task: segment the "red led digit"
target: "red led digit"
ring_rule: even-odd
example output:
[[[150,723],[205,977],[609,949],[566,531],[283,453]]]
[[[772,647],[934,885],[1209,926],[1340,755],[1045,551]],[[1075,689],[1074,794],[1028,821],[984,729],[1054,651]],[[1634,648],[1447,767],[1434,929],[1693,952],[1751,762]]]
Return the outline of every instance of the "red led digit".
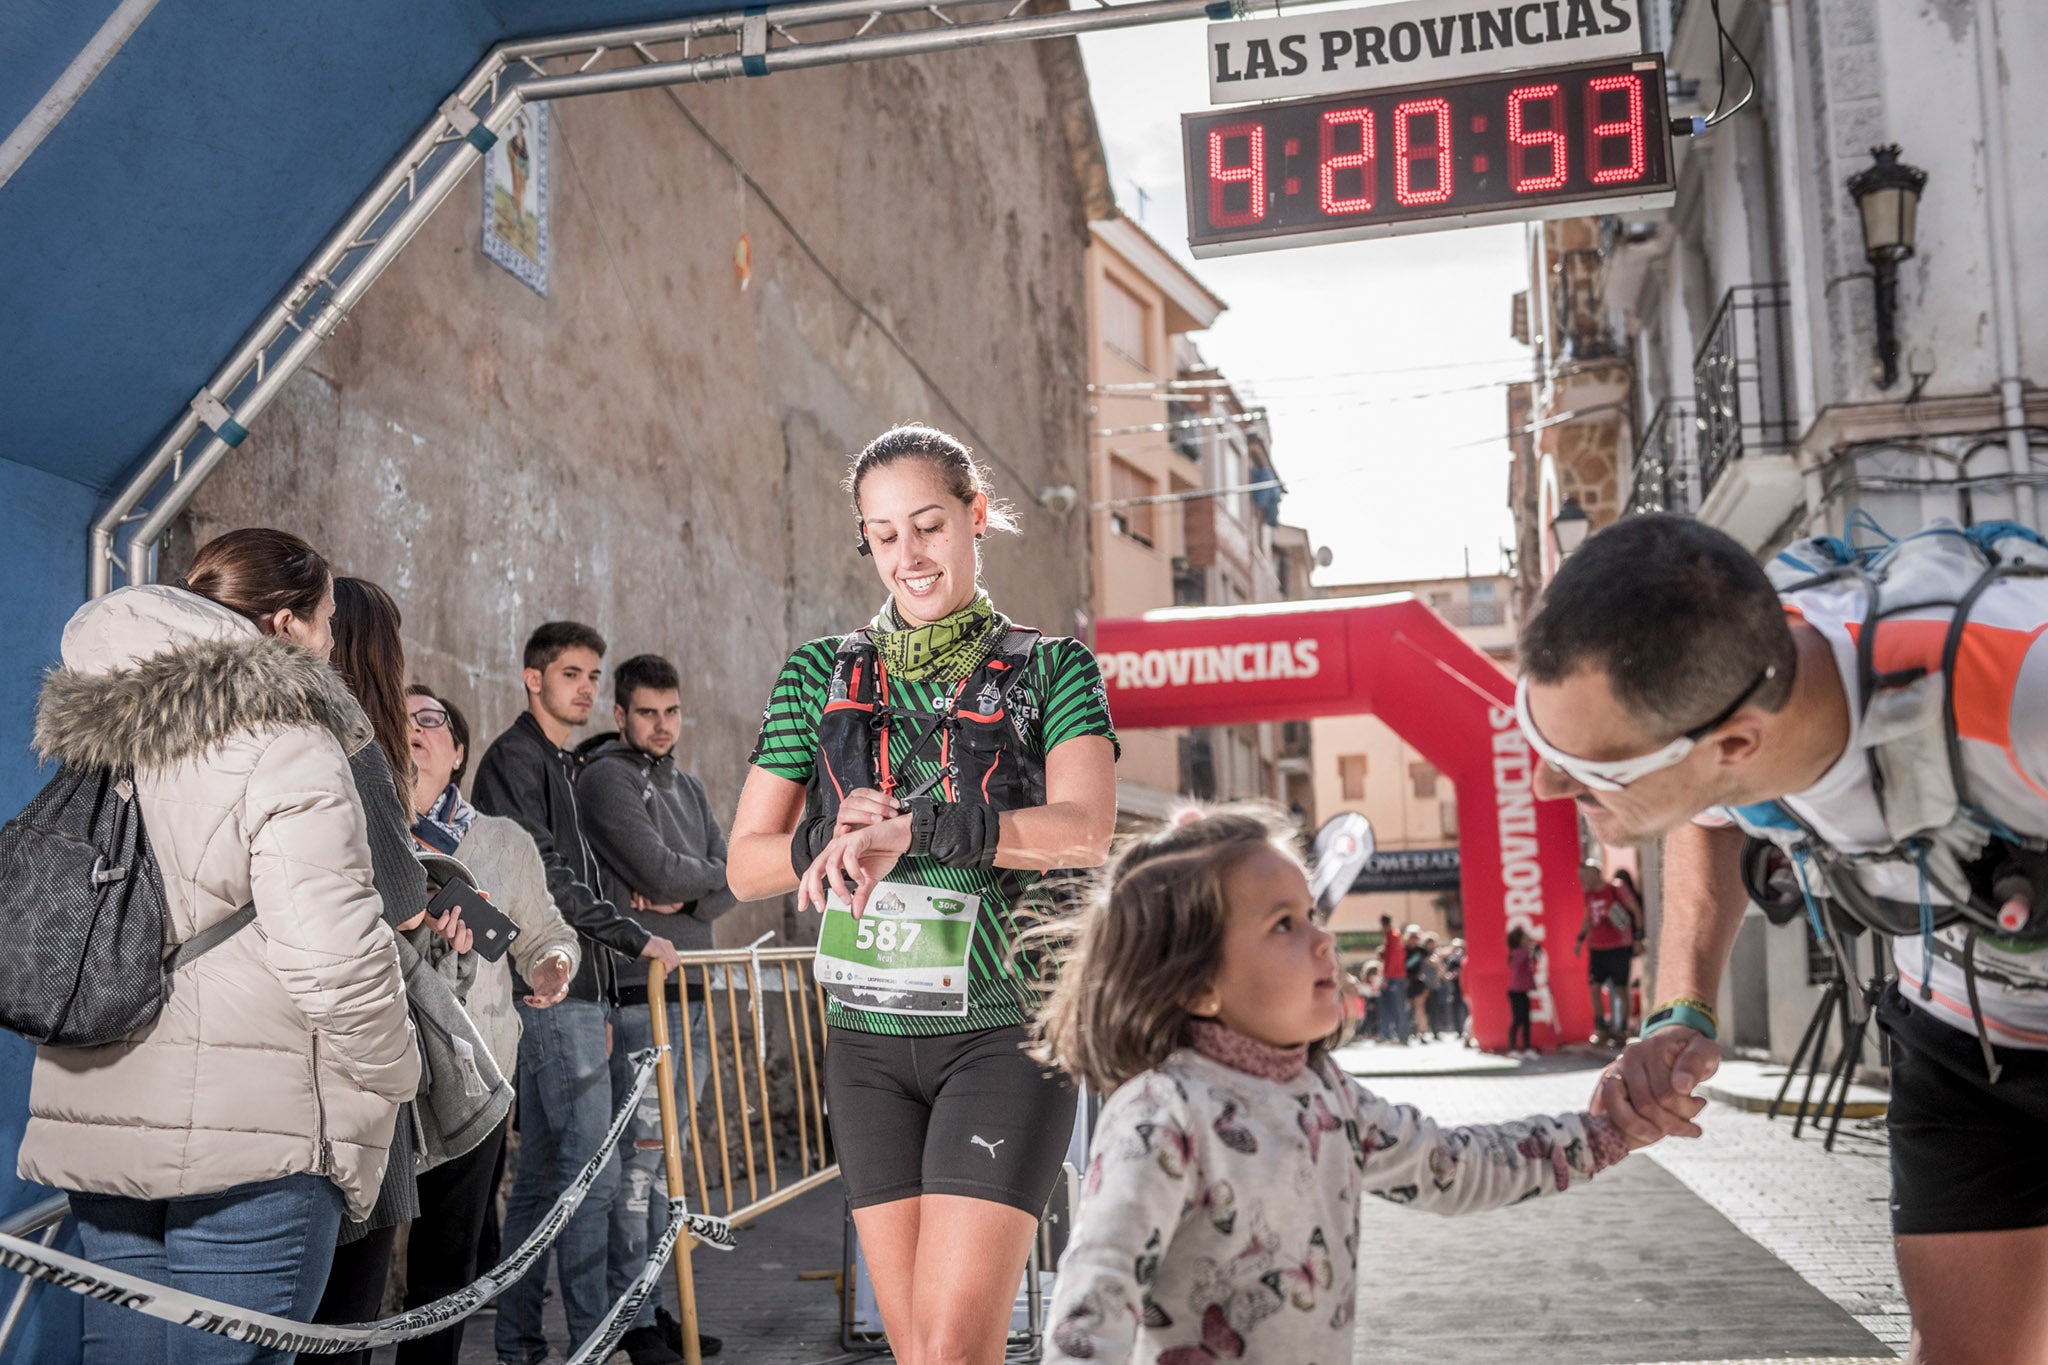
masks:
[[[1565,107],[1560,84],[1551,84],[1516,88],[1507,95],[1510,188],[1517,194],[1561,189],[1566,184],[1568,171]],[[1541,129],[1526,127],[1524,116],[1525,106],[1546,103],[1549,107],[1548,127]],[[1525,169],[1530,150],[1546,147],[1549,151],[1549,168],[1546,174],[1532,175]]]
[[[1642,86],[1640,78],[1633,75],[1614,75],[1591,80],[1587,86],[1587,115],[1589,127],[1588,163],[1593,183],[1604,185],[1638,180],[1643,176],[1646,166],[1646,143]],[[1600,117],[1601,95],[1615,91],[1626,91],[1628,104],[1626,117],[1604,122]],[[1603,145],[1607,140],[1627,137],[1628,158],[1626,164],[1602,169]]]
[[[1214,228],[1231,228],[1249,226],[1261,222],[1265,215],[1265,129],[1259,122],[1247,121],[1212,129],[1208,136],[1209,162],[1209,219]],[[1249,155],[1247,165],[1226,166],[1225,148],[1227,140],[1240,137],[1248,139]],[[1225,192],[1228,185],[1245,183],[1248,193],[1247,208],[1231,212],[1225,205]]]
[[[1369,107],[1324,112],[1320,121],[1319,201],[1323,214],[1334,214],[1373,210],[1376,172],[1375,123]],[[1335,149],[1336,128],[1347,124],[1357,125],[1360,141],[1359,152],[1338,154]],[[1339,196],[1335,190],[1338,171],[1353,169],[1360,172],[1360,193],[1350,196]]]
[[[1396,202],[1404,206],[1434,205],[1448,201],[1453,193],[1453,165],[1451,155],[1451,108],[1448,99],[1439,97],[1404,101],[1393,110],[1395,191]],[[1436,185],[1428,189],[1413,189],[1414,169],[1417,162],[1433,162],[1435,167]],[[1425,117],[1433,120],[1434,130],[1431,142],[1416,146],[1411,139],[1411,120]]]

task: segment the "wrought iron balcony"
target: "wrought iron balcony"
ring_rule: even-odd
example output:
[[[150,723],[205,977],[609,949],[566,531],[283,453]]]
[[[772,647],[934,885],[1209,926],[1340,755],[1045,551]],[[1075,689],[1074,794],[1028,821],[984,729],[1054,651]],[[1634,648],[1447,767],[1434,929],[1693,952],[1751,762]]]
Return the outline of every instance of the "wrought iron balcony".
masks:
[[[1693,376],[1698,415],[1700,494],[1704,499],[1730,464],[1747,453],[1785,453],[1798,439],[1787,391],[1785,325],[1789,308],[1788,288],[1783,282],[1732,287],[1719,304],[1693,365]]]
[[[1691,398],[1673,398],[1660,403],[1638,442],[1631,489],[1624,515],[1664,511],[1696,516],[1700,499],[1700,472],[1697,459],[1699,422],[1697,406]]]

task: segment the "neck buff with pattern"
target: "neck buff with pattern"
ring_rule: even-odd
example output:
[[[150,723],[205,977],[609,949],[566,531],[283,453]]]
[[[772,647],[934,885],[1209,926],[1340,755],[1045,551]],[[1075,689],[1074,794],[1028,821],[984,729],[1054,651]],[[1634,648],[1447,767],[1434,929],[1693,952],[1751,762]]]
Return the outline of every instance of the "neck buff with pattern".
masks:
[[[1283,1048],[1260,1042],[1211,1019],[1197,1018],[1190,1022],[1189,1037],[1195,1049],[1212,1060],[1234,1069],[1282,1083],[1292,1082],[1306,1067],[1310,1044],[1305,1043]]]
[[[961,682],[983,664],[1000,643],[1010,623],[995,610],[987,593],[979,590],[969,604],[935,622],[922,626],[905,624],[892,596],[871,623],[870,633],[882,665],[888,674],[909,681]]]

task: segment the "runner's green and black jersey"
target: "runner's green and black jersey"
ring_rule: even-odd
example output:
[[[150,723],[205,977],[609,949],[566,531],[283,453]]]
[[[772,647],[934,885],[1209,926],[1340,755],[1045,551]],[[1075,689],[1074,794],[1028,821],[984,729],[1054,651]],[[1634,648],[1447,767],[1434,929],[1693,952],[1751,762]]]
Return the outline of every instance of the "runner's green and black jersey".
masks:
[[[828,1016],[832,1024],[871,1033],[924,1036],[1020,1025],[1026,1020],[1026,995],[1017,984],[1032,974],[1030,963],[1010,961],[1016,899],[1038,882],[1037,874],[1005,869],[952,868],[928,859],[905,857],[888,878],[980,896],[983,910],[970,951],[969,1008],[966,1017],[901,1015],[851,1009],[829,1000]],[[1040,755],[1077,736],[1098,735],[1116,743],[1099,668],[1090,650],[1072,638],[1041,639],[1025,672],[1009,693],[1007,707],[1036,714],[1029,731]],[[771,693],[751,764],[790,781],[809,784],[817,760],[817,735],[840,637],[826,637],[802,645],[786,663]],[[899,706],[936,713],[955,686],[890,678],[890,699]],[[938,747],[933,742],[895,775],[903,786],[915,786],[938,770]],[[945,800],[943,787],[933,787],[932,796]]]

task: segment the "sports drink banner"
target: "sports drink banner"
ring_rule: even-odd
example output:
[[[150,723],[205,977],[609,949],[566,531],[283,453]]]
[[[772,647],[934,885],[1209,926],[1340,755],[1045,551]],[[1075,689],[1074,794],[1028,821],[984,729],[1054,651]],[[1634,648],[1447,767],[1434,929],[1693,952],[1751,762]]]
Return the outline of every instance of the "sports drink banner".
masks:
[[[1534,760],[1514,720],[1512,679],[1425,605],[1406,594],[1391,597],[1163,611],[1096,624],[1096,649],[1114,722],[1120,729],[1243,724],[1359,714],[1378,716],[1454,783],[1458,795],[1460,883],[1468,954],[1463,979],[1475,1038],[1483,1049],[1504,1050],[1508,1027],[1506,933],[1518,926],[1543,948],[1531,1002],[1535,1044],[1545,1049],[1590,1035],[1592,1018],[1584,968],[1571,949],[1584,915],[1577,817],[1569,801],[1538,802],[1533,795]]]

